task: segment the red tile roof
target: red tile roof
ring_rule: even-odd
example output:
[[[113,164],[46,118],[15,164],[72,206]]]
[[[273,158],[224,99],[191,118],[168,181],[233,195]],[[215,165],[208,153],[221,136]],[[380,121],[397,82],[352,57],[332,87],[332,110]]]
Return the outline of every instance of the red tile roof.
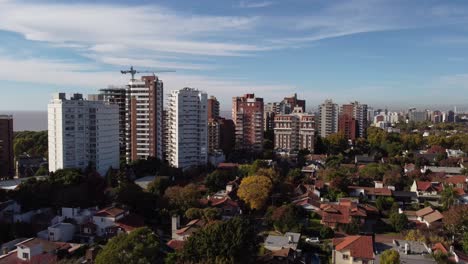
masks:
[[[350,254],[353,258],[366,259],[374,259],[374,251],[373,240],[371,236],[348,236],[348,237],[332,240],[336,250],[341,251],[346,250],[350,250]]]
[[[466,184],[467,180],[467,176],[459,175],[460,176],[456,176],[448,177],[444,179],[444,183],[461,184]]]
[[[433,252],[435,252],[439,251],[444,254],[448,254],[448,252],[444,245],[439,242],[435,244],[432,248]]]
[[[117,221],[115,224],[123,229],[127,232],[130,232],[136,229],[144,226],[144,220],[141,216],[133,214],[130,214]]]
[[[170,240],[166,245],[174,250],[178,251],[182,249],[183,249],[185,242],[186,241],[178,240]]]
[[[110,207],[103,209],[99,211],[95,214],[95,216],[104,217],[115,217],[120,215],[126,212],[125,210],[120,208],[114,207]]]
[[[443,187],[442,184],[425,181],[417,181],[416,183],[418,192],[419,191],[431,191],[433,190],[438,192],[442,191]]]
[[[351,223],[353,217],[366,217],[367,213],[365,209],[361,206],[356,203],[349,201],[345,200],[341,200],[338,204],[331,203],[321,204],[320,206],[322,218],[322,222],[327,223],[338,223],[347,224]]]

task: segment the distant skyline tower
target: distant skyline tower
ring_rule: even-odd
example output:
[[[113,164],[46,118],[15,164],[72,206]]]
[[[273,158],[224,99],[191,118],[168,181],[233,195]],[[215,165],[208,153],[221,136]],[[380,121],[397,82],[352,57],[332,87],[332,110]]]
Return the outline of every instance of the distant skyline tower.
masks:
[[[317,119],[318,134],[322,137],[326,137],[331,134],[338,132],[338,124],[339,106],[330,99],[326,99],[319,107]]]
[[[214,119],[220,117],[220,104],[216,97],[211,95],[207,101],[207,105],[208,109],[207,108],[208,115],[209,120],[210,118]]]

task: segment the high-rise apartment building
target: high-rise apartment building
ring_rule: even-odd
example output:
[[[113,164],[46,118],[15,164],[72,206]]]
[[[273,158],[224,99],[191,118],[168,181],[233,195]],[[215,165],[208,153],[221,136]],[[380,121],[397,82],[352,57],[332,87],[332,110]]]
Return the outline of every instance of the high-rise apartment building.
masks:
[[[172,91],[168,99],[168,140],[168,152],[167,157],[168,161],[171,165],[179,168],[186,169],[192,166],[207,165],[208,151],[207,114],[207,94],[196,89],[190,88],[182,88],[184,89]]]
[[[296,93],[289,97],[285,97],[281,103],[280,104],[281,110],[281,114],[289,114],[293,112],[296,107],[300,107],[304,113],[305,111],[306,113],[306,101],[297,98],[297,94]]]
[[[279,149],[288,151],[306,149],[312,152],[314,151],[315,120],[313,115],[303,112],[302,107],[296,107],[291,114],[284,114],[276,115],[275,118],[274,139],[275,149]]]
[[[125,136],[126,130],[126,87],[109,86],[108,88],[104,88],[99,90],[100,93],[95,95],[88,95],[88,100],[99,101],[97,100],[108,102],[108,103],[117,105],[119,110],[119,137],[120,155],[124,156],[126,148],[126,134]]]
[[[9,115],[0,115],[0,179],[8,178],[12,178],[14,175],[14,164],[13,141],[13,117]]]
[[[49,171],[55,171],[59,169],[70,168],[75,168],[84,169],[90,165],[95,167],[98,173],[104,176],[109,168],[119,168],[119,109],[117,105],[111,104],[101,101],[96,101],[84,100],[82,94],[75,94],[69,99],[67,99],[65,93],[59,93],[54,95],[52,100],[48,105],[48,135]]]
[[[273,131],[274,129],[274,125],[275,115],[280,114],[281,114],[281,108],[280,103],[275,102],[271,102],[264,105],[264,130],[267,131]]]
[[[126,111],[126,157],[128,162],[140,159],[146,159],[149,157],[163,158],[163,82],[154,76],[142,76],[140,80],[132,79],[127,86]]]
[[[369,124],[368,123],[368,108],[366,104],[361,104],[356,101],[348,104],[343,104],[340,113],[340,117],[343,121],[341,123],[339,131],[344,132],[348,139],[353,140],[358,137],[366,137],[367,128]],[[352,120],[354,117],[354,121]]]
[[[233,98],[232,117],[236,127],[235,134],[236,149],[258,152],[263,150],[264,126],[264,107],[263,98],[259,98],[252,94],[246,94],[243,96]]]
[[[340,113],[339,120],[338,128],[338,132],[343,133],[344,137],[349,140],[354,140],[357,138],[358,128],[358,123],[356,119],[351,115],[346,113]]]
[[[215,119],[219,117],[220,117],[220,106],[219,102],[216,97],[212,96],[211,95],[207,101],[207,105],[208,119]]]
[[[208,153],[212,153],[220,149],[220,141],[221,133],[220,124],[217,119],[213,118],[209,118],[208,121],[208,126],[207,130],[208,134]]]
[[[328,99],[323,103],[319,106],[319,110],[317,118],[318,128],[318,134],[322,137],[326,137],[331,134],[338,132],[338,124],[339,106],[330,99]]]

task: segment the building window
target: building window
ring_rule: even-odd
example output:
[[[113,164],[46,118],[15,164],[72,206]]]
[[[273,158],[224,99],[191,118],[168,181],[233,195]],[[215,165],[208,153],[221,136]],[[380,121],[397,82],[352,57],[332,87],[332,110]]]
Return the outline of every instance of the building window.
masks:
[[[348,260],[349,259],[349,255],[345,254],[343,254],[342,258],[343,256],[343,260]]]
[[[29,259],[29,254],[27,253],[22,253],[23,260],[24,259]]]

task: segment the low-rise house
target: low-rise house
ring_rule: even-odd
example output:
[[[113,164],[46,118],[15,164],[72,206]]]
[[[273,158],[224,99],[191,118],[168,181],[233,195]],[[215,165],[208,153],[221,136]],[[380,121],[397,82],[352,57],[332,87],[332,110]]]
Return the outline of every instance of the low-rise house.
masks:
[[[464,157],[465,155],[465,153],[459,149],[458,150],[454,149],[446,149],[447,157],[452,158],[452,157],[455,158]]]
[[[356,155],[355,158],[354,163],[358,165],[363,165],[373,163],[375,162],[375,158],[372,154],[371,156],[367,155]]]
[[[195,219],[190,221],[186,226],[182,227],[180,225],[180,217],[178,216],[173,216],[172,219],[172,240],[175,240],[184,241],[191,235],[198,230],[206,225],[205,221],[201,219]]]
[[[96,224],[96,234],[99,236],[106,236],[107,230],[107,228],[115,226],[116,221],[125,217],[129,212],[126,210],[119,208],[113,207],[110,207],[103,209],[94,214],[93,219],[93,223]]]
[[[400,263],[422,263],[427,264],[436,263],[434,259],[433,259],[431,255],[432,251],[430,247],[428,247],[425,243],[416,241],[400,240],[393,240],[392,244],[386,244],[387,248],[389,247],[394,250],[398,252],[400,256]],[[380,254],[379,257],[380,259]]]
[[[232,200],[229,196],[226,196],[221,198],[213,197],[208,197],[207,199],[203,199],[199,202],[203,205],[217,208],[221,209],[221,215],[224,221],[225,220],[229,219],[237,215],[241,214],[241,210],[237,201]]]
[[[320,210],[320,201],[317,199],[316,199],[309,197],[303,197],[305,198],[300,198],[296,200],[293,200],[292,203],[293,204],[297,206],[300,206],[305,210],[309,212],[316,212]]]
[[[413,192],[417,192],[416,193],[419,198],[423,198],[436,199],[440,198],[440,193],[443,189],[443,187],[442,183],[438,182],[421,181],[417,181],[415,180],[412,185],[410,190]]]
[[[404,169],[404,173],[406,174],[411,172],[415,170],[416,170],[416,165],[412,163],[408,163],[410,164],[405,164]]]
[[[375,256],[374,251],[374,244],[372,236],[361,236],[357,235],[355,236],[349,236],[342,238],[337,238],[333,239],[332,263],[337,264],[352,264],[357,263],[366,264],[370,264],[374,263]]]
[[[31,238],[16,244],[16,249],[8,252],[2,252],[6,254],[0,255],[0,264],[32,263],[57,263],[59,259],[59,256],[65,256],[73,252],[78,249],[83,245],[79,244],[74,244],[59,242],[55,242],[42,239],[38,238]]]
[[[61,210],[60,215],[53,219],[53,223],[57,223],[65,221],[65,220],[70,219],[74,221],[75,223],[79,225],[87,222],[91,220],[94,214],[98,211],[97,208],[98,207],[94,208],[93,207],[89,208],[83,208],[85,209],[80,208],[62,207]]]
[[[265,248],[271,251],[276,251],[286,249],[291,249],[295,251],[297,250],[297,247],[300,240],[301,234],[299,233],[287,232],[283,235],[269,235],[266,239],[264,245]]]
[[[370,187],[354,186],[348,186],[350,196],[353,197],[367,198],[368,200],[375,201],[377,198],[381,196],[386,197],[391,197],[392,195],[392,190],[388,188],[385,187],[381,188]]]
[[[417,220],[425,224],[429,227],[434,224],[438,222],[440,223],[443,219],[443,215],[437,210],[435,210],[430,207],[427,207],[420,210],[416,211]]]
[[[54,241],[67,242],[72,240],[74,236],[75,231],[75,227],[73,224],[69,223],[58,223],[54,225],[49,227],[48,228],[48,238],[50,241]]]
[[[142,177],[135,180],[134,183],[140,187],[144,190],[147,190],[150,183],[154,181],[156,177],[156,176],[144,176],[146,177]],[[162,176],[157,176],[159,177],[164,177]]]
[[[426,173],[428,171],[436,173],[440,172],[449,175],[461,175],[462,173],[463,168],[459,167],[448,167],[430,166],[424,166],[421,170],[422,173]]]
[[[321,222],[322,224],[332,228],[336,228],[340,225],[353,223],[353,219],[358,221],[359,223],[363,224],[368,216],[368,214],[375,214],[379,211],[374,207],[367,205],[360,204],[356,201],[352,201],[351,199],[346,199],[342,198],[338,203],[324,203],[320,205],[320,209],[317,213],[322,216]]]
[[[405,204],[418,203],[418,197],[416,192],[410,191],[392,191],[392,196],[395,200],[396,201],[402,204]]]

